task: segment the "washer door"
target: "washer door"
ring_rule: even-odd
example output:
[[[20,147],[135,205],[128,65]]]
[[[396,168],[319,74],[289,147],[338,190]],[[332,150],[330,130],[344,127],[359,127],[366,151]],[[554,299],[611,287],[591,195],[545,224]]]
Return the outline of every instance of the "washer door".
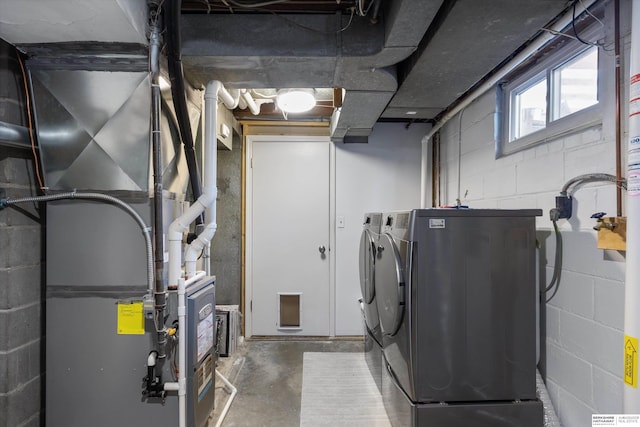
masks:
[[[361,290],[364,303],[369,304],[373,302],[375,296],[374,277],[375,249],[375,243],[372,235],[369,230],[364,229],[362,233],[360,241],[360,255],[359,260],[360,282]]]
[[[374,268],[376,280],[375,283],[377,303],[382,331],[385,335],[395,335],[398,331],[401,325],[404,313],[405,299],[405,284],[401,257],[398,248],[390,234],[386,233],[380,236],[376,252],[376,259]]]

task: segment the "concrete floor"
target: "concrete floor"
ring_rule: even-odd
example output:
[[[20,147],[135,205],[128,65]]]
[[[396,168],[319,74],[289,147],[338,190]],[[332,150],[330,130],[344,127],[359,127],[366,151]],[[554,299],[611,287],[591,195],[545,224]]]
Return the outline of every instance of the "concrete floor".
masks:
[[[219,359],[218,370],[239,390],[222,425],[224,427],[299,427],[302,383],[303,352],[363,352],[363,342],[360,338],[317,341],[307,340],[251,340],[244,342],[232,356]],[[229,395],[224,389],[223,383],[216,378],[216,405],[209,426],[214,427]]]

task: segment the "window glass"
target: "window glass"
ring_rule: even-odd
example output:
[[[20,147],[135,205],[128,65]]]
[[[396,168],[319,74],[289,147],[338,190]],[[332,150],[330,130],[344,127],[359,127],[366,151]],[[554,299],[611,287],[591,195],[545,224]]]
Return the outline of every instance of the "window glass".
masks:
[[[554,84],[553,91],[554,107],[552,113],[552,120],[558,119],[596,104],[598,100],[597,83],[598,85],[598,50],[595,46],[589,49],[556,68],[552,71]]]
[[[513,91],[512,96],[513,97],[511,114],[514,120],[511,141],[536,131],[542,129],[546,126],[547,96],[547,81],[545,77],[537,82],[530,82],[522,89]]]
[[[601,97],[602,80],[606,78],[608,68],[602,64],[610,63],[610,56],[602,54],[601,49],[607,50],[608,46],[603,44],[604,36],[604,29],[600,22],[581,31],[582,42],[570,34],[557,37],[503,79],[497,88],[497,99],[496,156],[500,157],[542,143],[596,124],[602,120]]]

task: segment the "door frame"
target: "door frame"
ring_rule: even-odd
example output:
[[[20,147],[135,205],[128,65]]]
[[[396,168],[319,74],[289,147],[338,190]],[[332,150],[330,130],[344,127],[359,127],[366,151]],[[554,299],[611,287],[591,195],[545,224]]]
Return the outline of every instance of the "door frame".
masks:
[[[335,145],[328,136],[258,135],[245,135],[244,163],[246,172],[245,181],[245,192],[244,196],[245,204],[245,297],[244,304],[245,338],[251,338],[253,321],[251,307],[253,295],[253,273],[252,269],[253,259],[252,223],[253,213],[253,177],[252,160],[254,143],[291,141],[310,142],[325,142],[329,144],[329,254],[329,325],[330,337],[335,337],[336,325],[335,326],[336,303],[335,299],[336,291],[335,275],[336,265],[336,231],[335,227],[336,213],[335,201],[336,197],[336,184],[335,180],[336,160]]]

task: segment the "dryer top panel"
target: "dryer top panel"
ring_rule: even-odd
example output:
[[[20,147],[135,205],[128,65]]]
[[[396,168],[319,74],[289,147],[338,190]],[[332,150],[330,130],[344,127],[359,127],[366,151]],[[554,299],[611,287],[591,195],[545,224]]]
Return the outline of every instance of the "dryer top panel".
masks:
[[[450,217],[454,216],[471,217],[529,217],[542,216],[542,209],[481,209],[459,208],[434,208],[432,209],[417,209],[413,211],[416,218],[417,217]]]

